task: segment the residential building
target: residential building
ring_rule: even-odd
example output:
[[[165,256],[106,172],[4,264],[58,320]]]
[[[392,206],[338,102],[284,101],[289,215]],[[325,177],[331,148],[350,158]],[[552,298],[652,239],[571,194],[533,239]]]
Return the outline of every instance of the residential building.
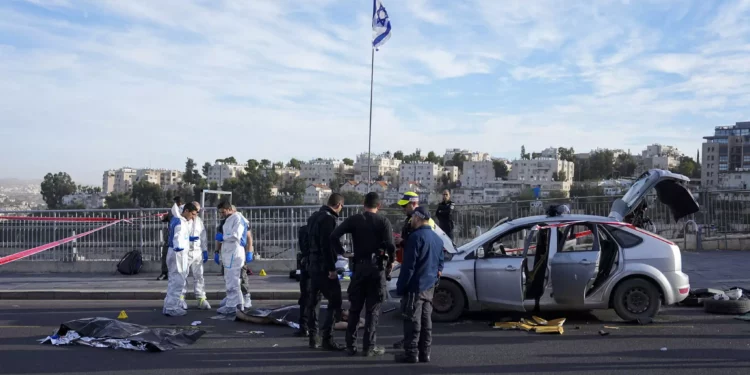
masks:
[[[442,169],[442,176],[446,176],[448,178],[448,182],[450,183],[454,183],[458,181],[459,179],[459,170],[458,166],[444,166]]]
[[[391,175],[398,171],[402,161],[391,157],[385,154],[372,155],[372,158],[368,158],[368,153],[359,154],[354,165],[354,170],[358,171],[358,176],[362,176],[362,181],[366,181],[371,176],[372,180],[376,180],[380,177]],[[368,172],[368,161],[369,160],[370,169]]]
[[[160,177],[160,185],[163,187],[173,186],[172,187],[176,186],[182,182],[183,172],[178,170],[161,170]]]
[[[534,159],[530,160],[514,160],[513,167],[509,174],[509,180],[517,180],[526,181],[533,184],[538,182],[559,180],[562,173],[565,181],[572,181],[575,167],[573,162],[556,159]]]
[[[543,150],[540,154],[542,158],[553,159],[558,159],[559,153],[558,154],[558,149],[553,147],[549,147],[549,148]]]
[[[115,191],[115,170],[108,170],[103,173],[102,187],[102,191],[105,195],[111,193]]]
[[[483,188],[484,184],[495,180],[495,175],[494,164],[492,160],[487,161],[467,161],[463,163],[463,172],[460,178],[461,184],[461,188]]]
[[[428,190],[433,191],[439,187],[441,172],[441,168],[438,164],[427,162],[414,162],[412,163],[405,163],[400,165],[400,171],[399,175],[400,179],[400,184],[402,184],[414,181],[418,183]]]
[[[305,191],[304,200],[304,204],[323,204],[327,203],[328,198],[332,195],[332,189],[326,185],[318,184],[309,184]]]
[[[114,192],[121,193],[125,193],[130,192],[137,173],[137,170],[132,168],[125,167],[115,171],[115,185]]]
[[[750,167],[750,121],[746,122],[738,122],[732,126],[721,126],[715,127],[714,136],[705,136],[702,146],[701,175],[701,179],[706,189],[717,189],[721,187],[720,181],[725,181],[732,180],[721,176],[725,174],[743,170]]]
[[[481,204],[485,202],[484,194],[484,190],[475,188],[468,189],[464,188],[455,189],[452,193],[451,199],[454,203],[459,204]]]
[[[215,162],[215,164],[210,167],[207,179],[208,183],[216,183],[220,188],[226,180],[232,178],[236,178],[245,173],[246,167],[247,169],[247,164],[243,163],[237,164],[230,164],[222,162]]]
[[[646,147],[646,149],[640,154],[644,158],[648,158],[665,156],[669,156],[675,159],[677,159],[682,155],[677,148],[672,146],[665,146],[658,144],[654,144]]]
[[[468,150],[455,148],[453,149],[447,149],[443,157],[445,163],[454,159],[455,155],[458,154],[464,156],[465,160],[478,162],[481,161],[491,161],[492,159],[490,154],[485,152],[473,152]]]
[[[349,180],[344,183],[339,189],[340,192],[358,192],[357,187],[362,184],[358,182],[353,180]]]
[[[67,206],[71,206],[82,205],[87,209],[96,209],[103,208],[105,203],[105,198],[107,194],[102,192],[103,193],[96,193],[92,194],[84,193],[77,193],[69,195],[63,196],[62,201],[63,205]]]
[[[326,185],[328,186],[336,180],[338,176],[343,174],[343,173],[354,168],[350,166],[346,166],[341,160],[325,159],[319,159],[302,164],[300,172],[300,177],[304,179],[306,183],[316,185]]]
[[[529,188],[529,185],[523,181],[513,181],[498,180],[494,181],[486,182],[482,190],[483,194],[483,203],[497,203],[505,201],[509,199],[518,197],[525,188]]]
[[[300,177],[300,170],[295,168],[287,167],[279,168],[275,169],[275,171],[279,177],[278,183],[279,187],[283,189],[292,185],[296,179]]]
[[[136,171],[136,176],[134,182],[148,182],[153,184],[160,185],[162,171],[154,169],[140,169]]]

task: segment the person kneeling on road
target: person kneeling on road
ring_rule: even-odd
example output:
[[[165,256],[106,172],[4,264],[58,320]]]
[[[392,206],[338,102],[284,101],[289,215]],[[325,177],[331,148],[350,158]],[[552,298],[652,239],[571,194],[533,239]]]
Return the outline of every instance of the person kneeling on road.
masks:
[[[395,356],[396,361],[406,363],[429,362],[432,337],[432,303],[435,287],[439,280],[439,275],[443,267],[443,241],[429,226],[430,214],[424,207],[417,207],[413,212],[411,219],[411,224],[414,230],[409,236],[404,250],[403,261],[397,283],[397,295],[402,297],[401,304],[401,312],[404,319],[404,354]]]
[[[185,251],[189,247],[190,231],[189,222],[195,218],[197,214],[197,208],[191,204],[186,204],[181,214],[175,216],[171,219],[169,229],[167,263],[169,274],[167,292],[163,308],[163,314],[171,316],[183,316],[187,313],[181,303],[181,296],[186,284],[186,279],[189,267],[188,260],[188,256]]]

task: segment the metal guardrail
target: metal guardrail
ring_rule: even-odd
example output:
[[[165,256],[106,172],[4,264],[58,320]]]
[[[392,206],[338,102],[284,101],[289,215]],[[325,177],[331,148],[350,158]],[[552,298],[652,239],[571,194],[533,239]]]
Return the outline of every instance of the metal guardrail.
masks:
[[[63,261],[105,261],[118,260],[130,249],[141,249],[145,261],[159,261],[161,256],[161,247],[166,237],[167,224],[154,215],[169,211],[165,209],[30,211],[0,212],[0,257],[52,242],[105,224],[93,222],[49,222],[25,220],[2,220],[2,216],[48,216],[62,218],[102,217],[119,219],[146,218],[120,223],[65,245],[31,256],[26,260]],[[668,207],[649,198],[649,209],[647,213],[655,225],[657,234],[670,239],[684,238],[685,221],[692,220],[704,228],[703,237],[709,237],[718,233],[750,233],[750,191],[732,192],[700,193],[697,197],[702,209],[699,213],[675,222]],[[505,217],[513,218],[543,214],[548,206],[554,204],[568,204],[572,213],[607,216],[615,197],[577,197],[569,199],[549,199],[536,201],[525,201],[491,204],[456,205],[454,238],[457,245],[462,245],[482,232],[489,230],[497,222]],[[264,259],[294,259],[297,247],[297,230],[319,206],[300,206],[296,207],[238,207],[250,222],[256,254]],[[219,220],[217,209],[205,208],[204,221],[207,228],[210,251],[217,245],[213,240]],[[405,216],[401,209],[388,208],[380,210],[391,222],[395,232],[400,232]],[[342,219],[360,211],[360,206],[347,206],[342,213]]]

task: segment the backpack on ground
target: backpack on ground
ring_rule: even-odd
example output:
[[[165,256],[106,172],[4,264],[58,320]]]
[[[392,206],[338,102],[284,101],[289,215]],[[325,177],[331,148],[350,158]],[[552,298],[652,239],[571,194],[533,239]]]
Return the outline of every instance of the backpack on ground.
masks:
[[[124,275],[134,275],[139,273],[143,264],[142,253],[138,250],[133,250],[126,253],[117,265],[117,271]]]

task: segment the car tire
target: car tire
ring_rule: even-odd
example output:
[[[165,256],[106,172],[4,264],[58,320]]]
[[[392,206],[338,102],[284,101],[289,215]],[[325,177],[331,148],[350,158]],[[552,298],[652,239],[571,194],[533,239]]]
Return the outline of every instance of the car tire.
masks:
[[[613,300],[613,306],[618,316],[626,322],[631,322],[646,318],[654,318],[659,311],[661,306],[661,299],[660,290],[650,281],[640,278],[633,278],[625,281],[619,284],[614,291]]]
[[[433,298],[433,307],[432,320],[438,322],[450,322],[458,320],[463,313],[465,308],[465,298],[463,290],[453,281],[442,279],[435,291]]]
[[[746,299],[732,300],[715,300],[712,298],[703,299],[704,311],[708,313],[740,315],[750,312],[750,300]]]

